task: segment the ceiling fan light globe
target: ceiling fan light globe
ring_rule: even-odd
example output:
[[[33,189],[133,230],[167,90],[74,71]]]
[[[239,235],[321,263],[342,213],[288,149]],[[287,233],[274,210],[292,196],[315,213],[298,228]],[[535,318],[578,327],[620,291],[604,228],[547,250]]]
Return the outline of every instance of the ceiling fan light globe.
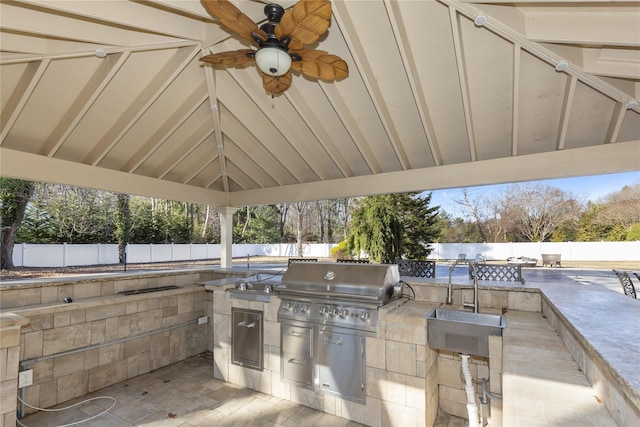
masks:
[[[258,50],[255,54],[255,59],[259,68],[263,73],[274,76],[280,76],[286,74],[290,69],[292,60],[289,54],[283,50],[275,47],[265,47]]]

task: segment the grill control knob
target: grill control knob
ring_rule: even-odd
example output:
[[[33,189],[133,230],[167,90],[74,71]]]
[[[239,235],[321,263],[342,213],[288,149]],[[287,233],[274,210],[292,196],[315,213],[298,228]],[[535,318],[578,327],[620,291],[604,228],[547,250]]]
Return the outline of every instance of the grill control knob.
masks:
[[[285,302],[284,304],[283,302],[282,309],[285,311],[287,311],[291,309],[292,308],[292,304],[289,302]]]
[[[360,319],[365,322],[370,320],[370,315],[369,313],[365,311],[360,315]]]
[[[322,315],[326,315],[325,316],[329,314],[329,311],[330,307],[328,306],[324,306],[320,309],[319,313]]]
[[[338,310],[335,306],[334,309],[333,307],[329,313],[330,316],[334,317],[338,315]]]
[[[310,307],[308,304],[304,304],[300,307],[300,311],[303,313],[307,313],[309,311]]]
[[[346,309],[342,309],[339,314],[342,319],[348,318],[349,314],[349,311]]]

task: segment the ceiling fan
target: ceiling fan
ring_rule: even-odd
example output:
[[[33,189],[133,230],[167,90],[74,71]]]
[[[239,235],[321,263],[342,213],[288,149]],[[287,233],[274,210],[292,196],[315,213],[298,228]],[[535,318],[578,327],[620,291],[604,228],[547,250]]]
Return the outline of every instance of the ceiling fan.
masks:
[[[240,66],[255,60],[262,75],[263,86],[268,93],[279,95],[290,87],[292,79],[291,69],[312,78],[330,81],[348,76],[348,65],[340,57],[324,51],[305,47],[314,44],[328,29],[331,16],[331,4],[329,0],[301,0],[285,12],[284,8],[277,4],[267,4],[264,9],[268,21],[259,27],[233,4],[226,0],[200,0],[208,13],[227,29],[249,41],[258,45],[258,49],[243,49],[212,54],[204,56],[200,60],[211,64],[227,66]]]

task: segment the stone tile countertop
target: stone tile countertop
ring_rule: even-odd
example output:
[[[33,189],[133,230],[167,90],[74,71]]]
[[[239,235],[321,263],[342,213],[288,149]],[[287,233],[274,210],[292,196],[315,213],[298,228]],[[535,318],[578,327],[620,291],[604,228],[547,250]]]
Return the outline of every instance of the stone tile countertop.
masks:
[[[3,329],[27,325],[30,321],[28,319],[17,314],[8,312],[0,312],[0,329]]]
[[[538,283],[543,295],[562,317],[574,328],[581,343],[594,358],[602,361],[601,367],[608,369],[609,373],[623,385],[627,396],[636,406],[640,409],[640,337],[638,333],[638,323],[640,319],[640,301],[600,286],[583,286],[567,283],[549,283]]]

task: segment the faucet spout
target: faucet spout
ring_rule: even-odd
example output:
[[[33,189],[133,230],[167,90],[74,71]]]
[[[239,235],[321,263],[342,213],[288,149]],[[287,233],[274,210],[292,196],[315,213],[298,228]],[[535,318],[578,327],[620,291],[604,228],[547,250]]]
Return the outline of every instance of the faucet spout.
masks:
[[[470,268],[472,269],[473,281],[474,285],[473,286],[474,298],[473,302],[468,303],[463,301],[463,307],[469,307],[474,309],[474,313],[479,313],[478,285],[477,262],[473,262],[475,263],[470,263]]]
[[[447,295],[446,300],[446,304],[449,305],[453,304],[452,282],[452,274],[455,268],[459,261],[457,258],[453,263],[449,269],[449,277]]]

